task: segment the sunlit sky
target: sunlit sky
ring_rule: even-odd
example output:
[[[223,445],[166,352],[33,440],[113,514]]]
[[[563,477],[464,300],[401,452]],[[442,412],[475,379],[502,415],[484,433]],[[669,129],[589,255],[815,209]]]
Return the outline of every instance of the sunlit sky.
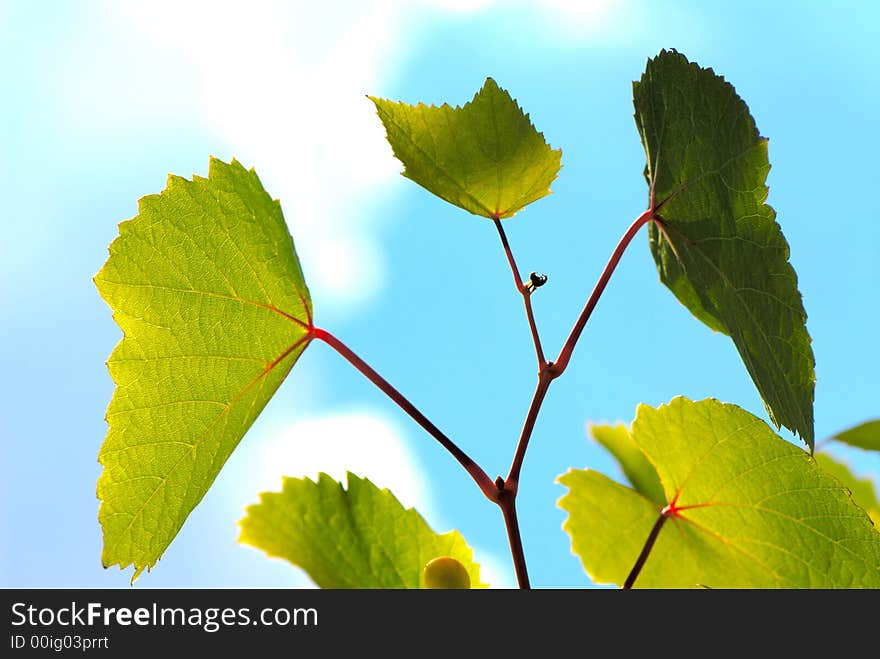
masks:
[[[0,586],[128,586],[130,574],[102,568],[95,482],[112,383],[103,364],[121,335],[90,280],[104,261],[118,222],[136,215],[138,197],[163,190],[167,173],[206,175],[209,155],[255,167],[269,193],[280,199],[312,291],[317,323],[334,332],[412,400],[493,476],[506,473],[535,382],[534,354],[522,308],[492,224],[450,206],[403,178],[366,94],[410,101],[465,103],[490,75],[517,99],[552,145],[563,149],[563,168],[551,194],[504,224],[522,270],[547,272],[550,281],[533,298],[545,348],[556,354],[620,235],[645,206],[644,157],[632,118],[631,83],[660,48],[673,47],[725,76],[748,103],[762,134],[770,138],[770,198],[791,247],[817,362],[816,437],[880,416],[877,393],[880,260],[876,111],[880,104],[880,5],[873,2],[637,2],[628,0],[308,2],[28,2],[0,1],[0,355],[3,377],[0,383]],[[458,528],[474,549],[492,586],[515,585],[501,516],[442,448],[325,345],[310,346],[154,570],[136,586],[309,586],[303,572],[237,543],[237,519],[262,490],[280,489],[281,477],[354,471],[391,490],[439,531]],[[554,383],[535,430],[520,484],[520,523],[534,587],[591,587],[561,528],[565,515],[555,504],[565,491],[554,479],[571,467],[592,467],[619,478],[613,462],[584,433],[587,421],[632,420],[638,402],[658,405],[677,395],[733,402],[766,419],[762,404],[730,340],[703,327],[660,284],[643,234],[627,252],[586,331],[564,378]],[[877,457],[838,451],[861,474],[880,473]]]

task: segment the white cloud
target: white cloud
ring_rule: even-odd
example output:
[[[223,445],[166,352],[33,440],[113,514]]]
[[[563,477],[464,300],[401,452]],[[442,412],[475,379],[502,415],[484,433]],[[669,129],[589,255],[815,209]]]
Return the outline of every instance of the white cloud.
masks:
[[[553,31],[554,35],[575,39],[587,37],[592,41],[603,40],[613,34],[620,34],[621,16],[628,0],[423,0],[422,5],[432,9],[454,13],[473,14],[491,9],[501,12],[505,10],[525,10],[530,11]]]
[[[540,7],[548,10],[557,12],[569,19],[596,23],[601,21],[615,6],[620,4],[620,0],[539,0],[536,4]]]
[[[562,32],[598,34],[604,30],[611,12],[624,0],[422,0],[418,2],[395,0],[312,2],[213,0],[152,0],[148,2],[99,2],[88,14],[89,34],[70,42],[57,71],[64,119],[85,133],[90,129],[106,137],[115,129],[130,133],[147,119],[206,126],[217,138],[214,155],[238,158],[244,165],[255,167],[269,193],[280,199],[316,302],[317,322],[327,324],[340,316],[354,314],[380,291],[385,279],[383,251],[379,246],[380,202],[405,185],[367,93],[377,93],[439,12],[466,17],[479,10],[530,7]]]
[[[71,130],[87,144],[97,136],[109,145],[117,134],[132,135],[167,124],[200,129],[214,135],[213,155],[232,157],[257,170],[266,189],[280,199],[313,293],[319,321],[355,312],[383,287],[384,261],[377,230],[383,221],[377,206],[404,182],[368,95],[379,91],[382,81],[393,75],[410,38],[418,11],[394,1],[305,3],[265,0],[245,3],[229,0],[155,0],[146,2],[98,2],[85,8],[81,20],[88,30],[71,34],[64,57],[54,60],[55,86],[60,96],[52,102],[61,130]]]
[[[389,489],[405,507],[414,507],[428,519],[432,519],[432,500],[425,485],[426,477],[425,470],[408,448],[402,433],[393,422],[374,412],[363,410],[348,410],[303,418],[277,427],[266,427],[261,437],[249,438],[258,445],[256,463],[250,467],[249,486],[253,492],[281,490],[282,476],[317,478],[318,472],[323,472],[344,483],[346,471],[368,478],[377,486]]]
[[[585,38],[592,42],[602,42],[621,37],[632,31],[634,17],[627,10],[627,0],[534,0],[531,4],[543,17],[557,35],[579,41]]]
[[[451,12],[470,13],[479,12],[497,4],[497,0],[423,0],[423,4],[430,8],[434,8]]]
[[[401,171],[384,138],[384,132],[366,95],[378,89],[380,72],[384,77],[395,71],[392,55],[401,44],[405,14],[395,10],[394,2],[289,3],[278,0],[243,3],[230,0],[180,3],[175,0],[158,0],[125,6],[131,23],[148,32],[156,49],[174,48],[193,70],[194,87],[187,92],[195,97],[200,114],[222,141],[217,146],[257,170],[268,192],[280,200],[300,254],[321,322],[370,299],[382,286],[384,271],[382,255],[375,243],[380,214],[371,211],[386,185]]]
[[[474,547],[474,559],[480,566],[480,576],[482,581],[487,584],[493,589],[514,589],[518,587],[516,581],[512,563],[512,559],[508,556],[503,559],[499,558],[496,554],[486,551],[478,547]]]

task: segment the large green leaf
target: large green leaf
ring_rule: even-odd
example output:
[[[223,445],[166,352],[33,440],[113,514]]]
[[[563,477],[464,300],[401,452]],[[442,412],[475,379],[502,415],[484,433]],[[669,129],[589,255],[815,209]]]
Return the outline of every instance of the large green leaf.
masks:
[[[861,424],[839,433],[830,439],[836,441],[867,450],[880,451],[880,419]]]
[[[874,523],[876,529],[880,524],[880,505],[873,482],[866,478],[859,478],[850,470],[849,466],[836,460],[827,454],[817,453],[814,458],[822,468],[837,479],[850,490],[854,501],[866,511]]]
[[[656,409],[640,404],[630,435],[657,470],[666,495],[666,508],[592,470],[571,470],[558,480],[570,489],[558,504],[570,514],[563,527],[571,535],[573,550],[596,582],[624,583],[662,510],[667,519],[635,585],[642,587],[690,587],[701,585],[719,588],[808,587],[880,587],[880,537],[864,510],[854,504],[848,490],[839,481],[825,473],[807,453],[777,436],[762,420],[735,406],[709,399],[698,402],[679,397]]]
[[[655,197],[665,229],[653,222],[650,227],[650,245],[662,281],[699,320],[731,337],[761,395],[773,422],[793,430],[812,448],[814,439],[813,419],[814,359],[795,272],[789,263],[789,247],[775,219],[775,210],[765,203],[768,192],[765,182],[768,171],[767,140],[761,137],[747,107],[732,86],[710,69],[703,69],[676,52],[663,51],[649,63],[640,81],[633,84],[635,117],[647,158],[646,177]]]
[[[98,458],[104,468],[97,485],[104,539],[103,564],[135,567],[134,578],[157,561],[206,492],[233,450],[308,344],[312,308],[299,262],[278,203],[269,197],[253,170],[211,159],[209,178],[194,177],[192,181],[170,175],[165,191],[140,199],[138,216],[119,225],[119,236],[110,246],[110,256],[94,280],[124,335],[107,363],[116,388],[107,412],[109,430]]]
[[[598,425],[592,424],[589,428],[590,435],[599,443],[616,459],[628,481],[635,490],[650,500],[665,506],[666,500],[663,488],[656,470],[633,440],[627,427],[622,424],[612,425]]]
[[[285,559],[306,571],[320,588],[423,588],[423,570],[429,561],[445,556],[457,559],[467,570],[472,587],[485,588],[479,578],[479,565],[473,562],[472,551],[458,532],[453,531],[440,535],[434,532],[414,509],[405,509],[387,488],[381,490],[368,481],[348,472],[347,488],[322,472],[316,482],[308,479],[284,478],[282,492],[265,492],[260,495],[260,502],[248,507],[246,516],[241,520],[240,542],[259,548],[271,556]]]
[[[510,217],[530,203],[550,193],[550,186],[561,166],[561,150],[552,150],[509,94],[498,86],[492,78],[487,78],[483,87],[470,102],[461,107],[414,105],[372,97],[395,155],[405,166],[403,174],[439,197],[474,214],[495,219]]]

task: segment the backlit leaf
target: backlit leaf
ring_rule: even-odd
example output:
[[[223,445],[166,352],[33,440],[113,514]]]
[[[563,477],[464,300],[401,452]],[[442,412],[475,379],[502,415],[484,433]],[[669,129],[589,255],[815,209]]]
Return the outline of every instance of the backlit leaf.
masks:
[[[854,501],[867,512],[874,523],[876,528],[880,529],[880,501],[878,501],[874,484],[871,479],[857,477],[850,469],[848,465],[838,461],[825,453],[817,453],[814,458],[824,470],[836,478],[850,490]]]
[[[212,159],[208,178],[194,177],[192,181],[171,175],[163,193],[141,198],[138,216],[119,225],[119,237],[110,245],[110,256],[94,280],[124,335],[107,363],[116,388],[106,416],[110,429],[98,455],[103,468],[97,487],[104,540],[103,565],[135,566],[134,580],[142,570],[154,565],[207,491],[232,451],[295,363],[308,342],[312,308],[299,262],[278,202],[270,199],[253,170]]]
[[[272,557],[282,558],[303,569],[320,588],[424,588],[424,571],[428,562],[441,557],[451,557],[461,563],[467,571],[472,587],[485,588],[479,578],[479,565],[474,563],[471,549],[456,530],[441,535],[434,532],[414,509],[405,509],[387,488],[381,490],[366,479],[347,473],[347,488],[322,472],[316,482],[309,479],[284,478],[282,492],[265,492],[260,494],[260,502],[248,507],[246,516],[240,521],[241,531],[239,541],[262,550]]]
[[[498,86],[492,78],[487,78],[483,87],[470,102],[461,107],[414,105],[372,97],[395,155],[405,166],[404,175],[448,202],[474,214],[495,219],[510,217],[527,205],[550,193],[550,186],[561,166],[561,150],[552,150],[509,94]]]
[[[634,489],[647,498],[661,505],[665,505],[666,501],[663,488],[656,470],[631,438],[629,431],[623,424],[612,425],[598,425],[590,424],[589,431],[593,438],[609,451],[619,464],[624,474]]]
[[[837,434],[830,439],[866,450],[880,451],[880,420],[873,420],[859,425]]]
[[[666,507],[592,470],[571,470],[558,480],[570,490],[558,503],[570,515],[563,526],[571,537],[573,550],[596,582],[623,584],[664,508],[666,520],[635,584],[639,587],[670,588],[704,586],[715,588],[880,588],[880,537],[863,509],[854,504],[848,490],[819,466],[806,452],[777,436],[765,422],[736,406],[712,400],[693,402],[679,397],[656,409],[640,404],[629,435],[658,471],[665,493]]]

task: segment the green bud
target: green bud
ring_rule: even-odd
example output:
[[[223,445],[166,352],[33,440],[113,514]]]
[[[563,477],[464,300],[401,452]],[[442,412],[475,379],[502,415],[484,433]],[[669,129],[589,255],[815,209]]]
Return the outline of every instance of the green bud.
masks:
[[[470,589],[470,576],[461,562],[452,557],[444,556],[429,561],[424,568],[424,587],[428,589]]]

